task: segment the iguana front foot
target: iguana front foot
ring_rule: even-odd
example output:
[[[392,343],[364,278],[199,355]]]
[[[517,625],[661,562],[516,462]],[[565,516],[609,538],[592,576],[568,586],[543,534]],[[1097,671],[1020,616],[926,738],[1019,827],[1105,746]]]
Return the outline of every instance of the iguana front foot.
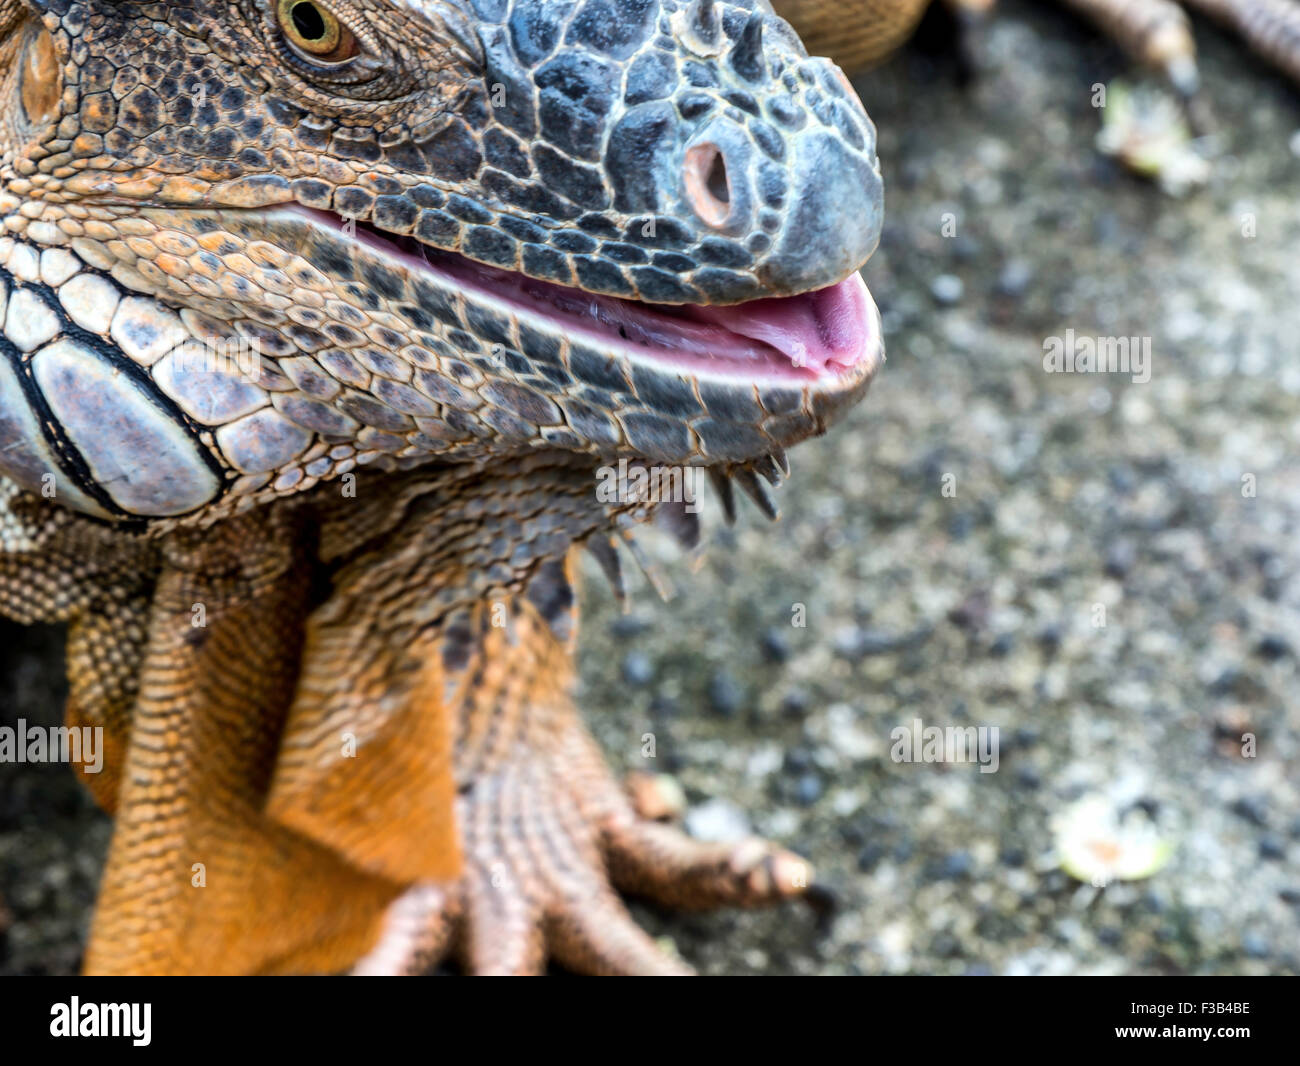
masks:
[[[672,827],[639,816],[574,713],[545,750],[514,749],[493,773],[478,778],[457,800],[466,873],[451,890],[425,885],[410,890],[389,912],[387,933],[357,968],[358,973],[424,972],[450,955],[472,974],[539,974],[549,960],[580,973],[615,975],[684,975],[694,971],[659,947],[632,919],[617,892],[626,892],[669,907],[688,909],[765,906],[801,896],[810,882],[809,864],[792,853],[755,837],[728,845],[699,842]]]

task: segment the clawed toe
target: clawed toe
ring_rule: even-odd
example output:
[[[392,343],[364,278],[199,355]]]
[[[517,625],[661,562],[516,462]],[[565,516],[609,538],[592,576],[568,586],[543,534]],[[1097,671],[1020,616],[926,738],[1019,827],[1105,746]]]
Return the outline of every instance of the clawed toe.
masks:
[[[606,827],[605,840],[611,879],[618,889],[676,908],[696,910],[720,907],[751,907],[768,906],[804,895],[813,881],[810,864],[795,854],[757,837],[727,844],[707,843],[690,838],[675,827],[625,818]]]

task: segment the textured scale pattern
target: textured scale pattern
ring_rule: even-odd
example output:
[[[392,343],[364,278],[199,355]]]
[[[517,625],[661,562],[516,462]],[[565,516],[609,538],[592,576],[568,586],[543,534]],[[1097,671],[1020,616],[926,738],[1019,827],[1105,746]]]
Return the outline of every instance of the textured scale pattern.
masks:
[[[787,26],[745,5],[707,5],[708,15],[671,3],[601,4],[517,2],[427,6],[412,40],[383,36],[383,73],[323,98],[318,86],[275,77],[243,58],[267,32],[257,17],[206,18],[206,5],[168,4],[159,23],[150,4],[66,3],[45,21],[55,43],[73,37],[89,58],[67,65],[49,131],[19,153],[0,201],[11,235],[0,248],[10,293],[4,388],[26,394],[32,412],[5,425],[0,468],[25,486],[95,515],[176,523],[215,520],[378,462],[390,467],[438,456],[473,458],[541,445],[701,464],[750,461],[822,428],[857,396],[871,371],[831,393],[796,380],[738,396],[734,381],[695,380],[638,357],[636,346],[574,336],[491,292],[496,275],[412,269],[409,247],[352,239],[340,222],[419,243],[424,261],[442,248],[517,275],[655,303],[716,303],[818,287],[841,277],[869,253],[879,226],[874,131],[842,75],[826,61],[808,59]],[[721,229],[703,225],[682,203],[681,158],[703,139],[727,149],[730,214]],[[392,29],[403,9],[374,4],[366,9],[377,30]],[[148,470],[124,468],[123,452],[156,454]],[[47,37],[26,38],[19,59],[39,51]],[[416,107],[383,107],[422,88]],[[132,412],[114,424],[103,408]],[[277,213],[287,203],[318,213]]]

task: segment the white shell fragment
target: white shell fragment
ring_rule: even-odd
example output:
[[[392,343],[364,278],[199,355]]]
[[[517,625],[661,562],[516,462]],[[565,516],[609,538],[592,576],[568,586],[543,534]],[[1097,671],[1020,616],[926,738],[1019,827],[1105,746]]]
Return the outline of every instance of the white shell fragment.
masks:
[[[1076,879],[1100,888],[1116,880],[1138,880],[1152,876],[1166,864],[1172,854],[1173,846],[1146,817],[1135,812],[1124,818],[1110,797],[1089,794],[1053,818],[1053,828],[1061,867]]]
[[[1146,86],[1132,88],[1117,80],[1108,87],[1108,102],[1101,111],[1102,127],[1095,138],[1099,150],[1116,158],[1134,173],[1158,182],[1163,190],[1171,196],[1180,197],[1207,182],[1211,174],[1211,163],[1203,153],[1206,146],[1194,138],[1188,122],[1177,101],[1161,90]]]

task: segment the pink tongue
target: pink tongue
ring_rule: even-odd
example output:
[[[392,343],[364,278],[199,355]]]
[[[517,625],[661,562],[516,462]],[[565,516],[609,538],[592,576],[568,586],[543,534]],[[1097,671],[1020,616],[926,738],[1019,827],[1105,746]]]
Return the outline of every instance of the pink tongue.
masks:
[[[768,298],[733,306],[692,306],[682,309],[692,319],[724,328],[734,333],[765,343],[786,355],[794,366],[821,370],[831,365],[843,369],[857,364],[865,347],[870,327],[866,286],[860,275],[855,274],[837,285],[796,298]]]

